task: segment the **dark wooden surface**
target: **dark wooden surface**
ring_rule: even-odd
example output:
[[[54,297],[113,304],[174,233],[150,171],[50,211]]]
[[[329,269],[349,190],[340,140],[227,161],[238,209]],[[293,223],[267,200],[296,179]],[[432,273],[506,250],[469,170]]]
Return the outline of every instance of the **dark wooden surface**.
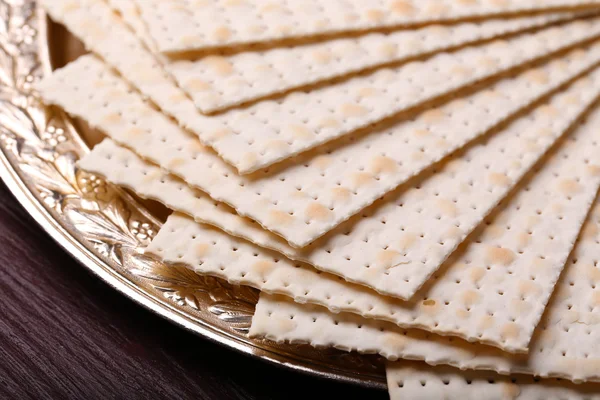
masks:
[[[89,273],[53,242],[20,206],[4,185],[0,182],[0,399],[271,399],[317,399],[335,397],[350,399],[359,398],[386,399],[386,393],[333,383],[283,370],[216,345],[182,330],[145,310],[120,294]]]

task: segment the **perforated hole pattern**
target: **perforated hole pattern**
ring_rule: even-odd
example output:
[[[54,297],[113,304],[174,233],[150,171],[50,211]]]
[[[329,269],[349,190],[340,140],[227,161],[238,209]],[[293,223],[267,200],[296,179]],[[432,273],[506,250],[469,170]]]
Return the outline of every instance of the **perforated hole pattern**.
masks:
[[[202,48],[229,46],[242,43],[269,41],[275,39],[313,35],[323,33],[331,33],[398,25],[407,25],[426,22],[457,19],[476,16],[489,16],[501,13],[545,9],[553,7],[573,7],[585,4],[598,4],[597,0],[551,0],[528,2],[517,0],[499,1],[489,0],[378,0],[366,2],[362,0],[285,0],[274,2],[267,0],[250,1],[238,0],[177,0],[171,1],[149,0],[137,0],[144,19],[149,25],[151,34],[156,41],[161,51],[177,51]]]
[[[234,207],[239,214],[256,220],[264,227],[282,236],[294,247],[305,246],[427,167],[481,134],[499,121],[598,62],[600,55],[596,45],[575,51],[567,57],[545,65],[538,70],[499,82],[490,89],[450,103],[439,110],[425,112],[416,118],[374,134],[356,138],[351,136],[336,145],[322,146],[311,153],[291,160],[270,171],[248,177],[240,176],[197,140],[149,105],[100,61],[90,56],[83,57],[44,80],[38,87],[45,101],[63,106],[69,112],[84,118],[116,141],[133,149],[143,157],[153,161],[208,193],[211,197]]]
[[[333,310],[353,311],[368,317],[386,319],[403,326],[418,327],[440,333],[458,335],[471,340],[493,344],[510,351],[524,351],[561,271],[598,188],[598,166],[589,164],[595,150],[594,126],[599,122],[600,116],[597,112],[547,163],[502,210],[489,224],[485,224],[473,242],[427,284],[426,295],[418,294],[413,301],[399,304],[325,274],[317,275],[309,267],[292,263],[275,253],[264,250],[176,215],[172,216],[150,246],[149,251],[161,255],[166,261],[187,263],[197,271],[226,278],[231,282],[252,285],[264,291],[285,294],[301,302],[310,302],[328,306]],[[264,316],[259,303],[252,327],[254,333],[284,340],[319,341],[300,329],[296,332],[291,329],[277,330],[278,325]],[[310,334],[332,335],[332,329],[309,329]],[[278,304],[272,311],[277,317],[285,307]],[[205,262],[213,256],[219,263]],[[586,179],[586,185],[577,184],[577,180]],[[224,272],[232,267],[237,274]],[[539,218],[538,211],[542,211],[545,219]],[[538,234],[528,234],[534,228]],[[351,339],[357,335],[343,335]]]
[[[314,43],[262,51],[254,49],[231,55],[211,55],[206,57],[182,59],[157,56],[162,62],[165,68],[177,81],[180,87],[188,93],[202,112],[212,112],[273,94],[282,92],[346,74],[392,62],[398,62],[414,57],[540,26],[563,19],[572,18],[574,14],[564,13],[511,19],[487,20],[481,22],[429,27],[388,33],[375,33],[357,37],[321,41]],[[125,21],[134,28],[139,37],[153,48],[154,44],[134,4],[111,0],[111,7],[120,11]]]
[[[364,296],[345,297],[353,307],[365,307],[362,315],[378,318],[378,314],[401,325],[421,328],[440,333],[457,335],[472,340],[495,345],[509,351],[525,351],[570,253],[600,185],[600,168],[593,163],[598,137],[596,128],[600,120],[600,109],[583,123],[537,172],[522,184],[520,192],[503,203],[490,219],[477,230],[471,240],[465,244],[410,302],[399,304],[384,298],[369,304]],[[279,340],[302,340],[308,342],[333,337],[331,329],[313,329],[311,324],[296,324],[297,329],[280,329],[265,310],[280,318],[286,318],[282,307],[257,307],[251,332]],[[280,289],[272,291],[297,297],[284,283]],[[340,301],[341,293],[337,292],[328,293]],[[342,335],[345,339],[354,340],[356,335]],[[293,280],[288,280],[292,287],[299,285]],[[331,319],[327,318],[325,324],[331,323]],[[155,239],[155,245],[163,239]]]
[[[226,232],[253,242],[263,247],[276,250],[295,260],[302,260],[320,269],[342,276],[347,280],[372,287],[382,293],[407,299],[422,285],[464,238],[513,187],[554,142],[595,99],[598,94],[600,70],[580,79],[568,90],[555,96],[502,131],[454,155],[442,165],[429,171],[409,186],[402,186],[359,214],[302,250],[292,248],[284,241],[262,229],[256,223],[238,216],[228,207],[211,199],[200,191],[195,190],[129,151],[108,140],[96,148],[79,163],[82,168],[106,177],[111,182],[129,187],[143,197],[156,199],[173,209],[190,215],[198,221],[221,227]]]
[[[205,144],[209,145],[228,163],[244,174],[252,172],[364,127],[441,95],[541,56],[600,35],[600,18],[579,21],[507,40],[464,49],[453,53],[440,53],[426,61],[410,63],[401,67],[381,69],[371,74],[354,78],[336,85],[330,85],[307,93],[295,92],[281,99],[261,102],[249,107],[210,117],[200,114],[193,103],[131,31],[124,26],[105,3],[92,0],[77,0],[80,7],[64,9],[71,4],[70,0],[44,0],[52,16],[63,21],[94,51],[113,66],[168,114],[176,118],[180,124],[198,135]]]
[[[530,376],[517,375],[505,376],[487,372],[473,371],[461,371],[451,368],[432,368],[421,363],[402,362],[389,365],[387,370],[388,388],[391,400],[403,400],[407,399],[422,400],[440,399],[451,400],[511,400],[515,399],[532,400],[595,400],[600,399],[598,384],[573,384],[557,379],[541,379]]]

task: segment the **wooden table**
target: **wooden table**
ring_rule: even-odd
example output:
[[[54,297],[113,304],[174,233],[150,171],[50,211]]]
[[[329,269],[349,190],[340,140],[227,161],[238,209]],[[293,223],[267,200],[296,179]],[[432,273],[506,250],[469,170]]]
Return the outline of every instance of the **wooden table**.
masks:
[[[74,261],[28,216],[4,185],[0,182],[0,399],[211,399],[319,399],[332,392],[342,399],[366,398],[375,400],[388,398],[386,393],[333,383],[287,371],[234,352],[189,333],[154,315],[113,290]]]

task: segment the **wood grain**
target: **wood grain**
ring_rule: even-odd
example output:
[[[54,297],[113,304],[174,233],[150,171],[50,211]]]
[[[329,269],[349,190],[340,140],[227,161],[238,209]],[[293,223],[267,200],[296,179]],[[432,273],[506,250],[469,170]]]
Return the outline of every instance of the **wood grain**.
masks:
[[[386,399],[386,393],[321,380],[278,368],[218,346],[172,325],[132,302],[89,273],[61,250],[24,211],[4,185],[0,183],[0,399],[254,399],[318,399],[334,391],[339,398],[353,398]]]

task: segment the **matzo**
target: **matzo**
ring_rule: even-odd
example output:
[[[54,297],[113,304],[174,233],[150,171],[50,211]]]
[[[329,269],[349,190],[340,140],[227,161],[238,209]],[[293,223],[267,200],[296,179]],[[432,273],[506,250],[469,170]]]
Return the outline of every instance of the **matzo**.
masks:
[[[432,164],[486,131],[521,108],[594,66],[600,59],[600,48],[597,44],[571,52],[568,56],[498,83],[490,88],[420,115],[406,122],[359,137],[349,137],[337,143],[321,147],[309,154],[296,158],[273,169],[247,177],[241,176],[197,140],[147,103],[103,63],[91,56],[85,56],[43,80],[37,87],[45,101],[63,106],[68,112],[83,118],[121,144],[131,148],[143,157],[154,162],[206,192],[214,199],[233,206],[239,214],[256,220],[265,228],[282,236],[294,247],[305,246]]]
[[[512,352],[525,352],[531,337],[566,261],[600,184],[599,167],[593,163],[598,138],[597,127],[600,122],[600,110],[596,112],[556,148],[540,169],[521,184],[522,189],[501,206],[495,213],[446,264],[445,268],[435,275],[410,302],[402,302],[377,295],[363,288],[348,284],[323,273],[319,278],[305,265],[291,262],[277,254],[206,227],[178,215],[172,216],[149,247],[149,251],[158,255],[167,262],[185,263],[199,272],[226,278],[231,282],[252,285],[265,292],[284,294],[300,302],[310,302],[325,305],[331,309],[355,312],[367,317],[388,320],[405,327],[416,327],[447,335],[453,335],[493,345]],[[253,334],[290,334],[289,329],[279,332],[269,331],[270,320],[257,312],[252,330]]]
[[[182,59],[157,56],[167,70],[194,101],[197,108],[206,113],[210,113],[278,93],[285,92],[339,76],[392,63],[399,63],[410,59],[525,30],[574,17],[571,13],[507,19],[490,20],[452,25],[440,25],[411,30],[386,33],[374,33],[353,38],[346,38],[281,48],[262,50],[250,49],[239,54],[218,56],[213,55]],[[134,3],[117,0],[110,0],[111,7],[119,11],[124,19],[150,48],[154,48],[153,42],[140,18]],[[63,16],[63,21],[70,20]]]
[[[153,51],[155,50],[155,46],[154,42],[149,35],[148,29],[146,25],[140,17],[138,7],[134,1],[112,0],[99,0],[104,1],[115,11],[120,14],[123,19],[127,24],[135,33],[138,37],[147,47]],[[72,11],[64,7],[64,3],[60,3],[61,0],[52,2],[57,6],[63,7],[61,13],[56,9],[52,8],[54,17],[66,24],[69,19],[66,14]],[[82,0],[77,0],[81,6],[88,7],[88,5],[94,3],[87,3]],[[160,58],[167,60],[166,56]],[[98,10],[103,10],[101,6]],[[89,11],[94,11],[90,9]]]
[[[600,89],[600,71],[596,71],[588,77],[581,78],[569,89],[556,95],[550,100],[486,140],[481,141],[454,155],[442,165],[388,195],[357,216],[342,224],[325,236],[303,249],[293,249],[284,241],[239,216],[226,205],[214,201],[204,194],[142,159],[134,153],[107,140],[80,161],[81,168],[105,177],[111,182],[131,188],[140,196],[158,200],[170,208],[190,215],[198,221],[221,227],[226,232],[253,242],[263,247],[276,250],[292,259],[304,261],[322,270],[342,276],[347,280],[368,286],[383,294],[409,299],[448,256],[514,186],[552,144],[597,97]]]
[[[153,38],[161,52],[173,52],[269,41],[293,37],[313,36],[324,33],[336,33],[386,27],[408,27],[430,22],[451,21],[468,18],[477,18],[518,13],[589,6],[597,7],[600,3],[595,0],[550,0],[530,2],[521,0],[493,1],[430,0],[377,0],[373,1],[355,0],[288,0],[277,2],[266,0],[251,1],[163,0],[136,0]]]
[[[222,159],[236,168],[239,173],[247,174],[277,162],[395,115],[479,81],[495,76],[531,61],[596,38],[600,35],[600,17],[580,20],[535,33],[448,53],[437,54],[423,62],[414,61],[397,68],[385,68],[365,76],[359,76],[335,85],[330,85],[308,92],[294,92],[281,99],[261,102],[246,108],[231,110],[217,116],[205,116],[198,112],[193,102],[175,83],[152,54],[120,20],[104,2],[97,0],[78,0],[79,7],[65,9],[63,1],[70,5],[72,0],[46,0],[44,4],[53,17],[64,20],[66,25],[82,39],[88,48],[97,53],[166,113],[174,117],[182,126],[198,135],[203,143],[213,148]]]
[[[279,318],[288,318],[292,312],[297,328],[283,334],[291,340],[310,340],[314,345],[323,346],[333,345],[340,348],[365,352],[377,352],[391,359],[403,358],[423,360],[430,364],[448,364],[461,369],[489,369],[503,374],[522,373],[546,377],[558,377],[578,381],[600,381],[600,371],[598,367],[600,356],[600,332],[595,328],[600,322],[597,311],[600,304],[600,266],[597,261],[600,250],[600,200],[597,201],[584,226],[576,246],[567,263],[563,275],[559,281],[542,319],[536,329],[527,355],[511,356],[494,348],[429,334],[415,330],[402,331],[393,325],[375,321],[369,321],[350,314],[332,315],[323,308],[302,306],[286,300],[284,307],[278,308],[283,299],[265,299],[270,305],[269,310],[277,308],[271,303],[276,300]],[[320,334],[313,329],[317,317]],[[480,323],[492,323],[484,317]],[[479,275],[473,268],[473,276]]]
[[[575,384],[556,379],[541,379],[530,376],[522,375],[501,376],[492,372],[478,371],[461,371],[448,367],[432,367],[422,363],[410,362],[389,363],[386,370],[387,374],[388,388],[391,400],[430,400],[434,399],[455,400],[571,400],[600,400],[600,388],[598,384]]]

